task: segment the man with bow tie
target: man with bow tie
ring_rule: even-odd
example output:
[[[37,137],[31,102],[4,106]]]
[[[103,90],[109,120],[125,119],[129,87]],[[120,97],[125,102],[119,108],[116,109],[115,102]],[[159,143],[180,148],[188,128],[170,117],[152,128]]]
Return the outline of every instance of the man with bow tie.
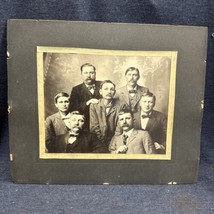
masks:
[[[48,152],[53,153],[51,152],[55,152],[60,148],[57,148],[56,140],[57,136],[63,135],[63,134],[67,133],[70,128],[70,118],[69,107],[70,103],[69,96],[68,94],[64,92],[60,92],[54,97],[54,101],[55,105],[58,110],[58,112],[46,118],[45,127],[45,134],[46,148]]]
[[[58,152],[77,153],[106,153],[107,151],[107,147],[100,142],[95,134],[90,133],[84,130],[83,129],[85,121],[85,117],[80,112],[77,111],[71,112],[70,121],[70,128],[69,132],[63,135],[57,137],[57,144],[61,146],[61,150]]]
[[[133,67],[129,67],[125,72],[125,75],[127,84],[124,86],[118,89],[118,91],[116,95],[116,97],[119,97],[120,101],[125,103],[126,105],[133,113],[138,111],[139,109],[139,101],[141,97],[142,94],[149,91],[149,89],[145,87],[138,85],[137,82],[140,78],[140,73],[138,68]]]
[[[107,146],[109,145],[110,141],[113,136],[114,135],[117,124],[118,118],[118,111],[124,107],[121,104],[118,99],[114,99],[115,92],[116,92],[115,88],[115,84],[111,81],[110,80],[106,80],[100,83],[100,93],[102,97],[98,102],[99,103],[91,104],[90,107],[90,130],[91,132],[96,134],[99,140],[100,140]]]
[[[114,136],[111,141],[109,146],[109,150],[111,153],[118,154],[155,154],[156,152],[154,145],[150,136],[148,132],[147,131],[137,130],[133,128],[133,115],[131,111],[129,110],[124,110],[119,112],[119,124],[123,132],[122,134],[118,135],[114,135]]]
[[[70,97],[71,102],[70,111],[75,111],[77,110],[82,112],[85,116],[85,127],[88,131],[89,129],[89,108],[90,104],[96,104],[101,97],[100,92],[99,94],[100,81],[96,81],[96,69],[92,64],[86,63],[80,67],[82,77],[83,79],[83,83],[76,86],[72,89]]]
[[[163,154],[165,153],[166,143],[167,120],[167,119],[166,115],[160,112],[153,109],[155,105],[156,99],[156,97],[150,92],[143,94],[140,100],[140,111],[136,113],[134,113],[134,119],[135,117],[134,124],[134,128],[148,131],[152,138],[156,149],[158,153]]]

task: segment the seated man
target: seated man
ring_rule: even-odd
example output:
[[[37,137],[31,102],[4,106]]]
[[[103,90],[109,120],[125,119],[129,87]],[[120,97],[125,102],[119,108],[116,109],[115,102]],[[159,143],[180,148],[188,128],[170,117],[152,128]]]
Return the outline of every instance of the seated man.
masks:
[[[119,116],[119,124],[123,130],[123,134],[119,135],[115,135],[112,139],[109,146],[109,151],[112,153],[116,153],[116,154],[120,153],[135,154],[155,154],[156,150],[155,151],[154,145],[150,136],[148,132],[147,131],[137,130],[133,128],[133,116],[131,112],[131,111],[126,110],[128,111],[120,111]]]
[[[69,110],[69,105],[70,103],[68,94],[64,92],[59,92],[54,98],[55,105],[58,110],[58,112],[46,118],[45,129],[45,136],[46,146],[47,152],[51,153],[56,151],[56,137],[63,134],[67,133],[70,127],[69,122],[70,115]]]
[[[143,130],[148,131],[154,143],[157,153],[163,154],[165,153],[166,141],[167,120],[167,119],[166,115],[160,112],[153,109],[155,105],[156,99],[156,97],[150,92],[143,94],[140,100],[140,109],[142,110],[134,114],[134,119],[135,117],[134,124],[134,128]]]
[[[69,133],[67,133],[58,137],[56,141],[59,149],[60,147],[60,152],[75,153],[103,153],[107,152],[107,147],[99,141],[95,134],[92,134],[86,131],[83,131],[85,121],[85,117],[77,111],[73,111],[75,112],[71,112],[70,121],[70,129]]]
[[[102,97],[97,104],[91,104],[90,107],[90,129],[91,133],[95,133],[100,141],[101,141],[106,145],[108,146],[112,137],[114,135],[118,119],[118,113],[119,111],[122,107],[119,102],[119,101],[113,98],[115,94],[116,90],[115,89],[115,85],[112,81],[108,80],[106,80],[101,83],[100,87],[100,91],[99,91],[102,96]]]

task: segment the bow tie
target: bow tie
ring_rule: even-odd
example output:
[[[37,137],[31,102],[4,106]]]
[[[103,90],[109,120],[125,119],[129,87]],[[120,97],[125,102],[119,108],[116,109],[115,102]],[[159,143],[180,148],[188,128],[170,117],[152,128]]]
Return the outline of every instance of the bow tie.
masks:
[[[62,120],[66,120],[70,119],[70,117],[62,117]]]
[[[87,87],[89,90],[94,89],[95,91],[95,84],[91,85],[87,85]]]
[[[132,93],[137,93],[137,90],[130,90],[127,92]]]
[[[70,134],[69,137],[78,137],[80,135],[76,134]]]
[[[147,118],[151,118],[151,115],[142,115],[143,120],[144,119]]]

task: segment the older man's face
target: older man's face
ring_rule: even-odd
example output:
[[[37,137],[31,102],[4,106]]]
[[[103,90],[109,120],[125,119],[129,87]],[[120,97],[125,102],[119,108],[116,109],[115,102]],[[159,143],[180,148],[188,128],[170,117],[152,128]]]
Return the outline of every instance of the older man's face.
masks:
[[[127,85],[131,86],[135,86],[136,85],[139,78],[139,75],[137,70],[131,70],[129,71],[128,71],[125,77],[126,77]]]
[[[116,91],[115,92],[115,88],[113,84],[111,83],[104,83],[101,89],[100,88],[100,93],[104,99],[111,100],[112,100],[114,96]]]
[[[81,72],[83,80],[85,83],[85,84],[90,85],[94,83],[96,79],[96,73],[93,67],[91,66],[86,66],[82,68],[82,74]]]
[[[85,120],[83,115],[71,115],[70,120],[70,127],[71,131],[75,133],[79,133],[83,128]]]
[[[119,115],[119,122],[120,126],[122,129],[122,130],[126,132],[132,129],[133,127],[133,119],[131,113],[123,113],[125,114]]]

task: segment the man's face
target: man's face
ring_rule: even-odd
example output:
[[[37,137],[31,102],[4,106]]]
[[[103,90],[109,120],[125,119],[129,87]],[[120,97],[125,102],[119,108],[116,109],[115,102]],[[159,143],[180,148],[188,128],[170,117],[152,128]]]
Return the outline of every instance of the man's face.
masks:
[[[70,127],[71,131],[75,133],[79,133],[83,128],[84,122],[84,116],[82,115],[71,115],[70,120]]]
[[[130,71],[128,71],[125,77],[126,77],[127,85],[132,86],[136,86],[137,82],[139,78],[138,71],[134,70]]]
[[[140,104],[142,112],[146,113],[146,114],[150,113],[153,109],[153,108],[155,105],[154,98],[152,97],[144,96],[146,97],[142,97],[140,101]]]
[[[131,113],[125,113],[121,115],[119,115],[119,122],[120,126],[124,132],[126,132],[132,129],[133,127],[133,119],[131,115]]]
[[[60,112],[65,112],[66,113],[68,111],[70,102],[69,101],[69,97],[60,97],[57,99],[57,103],[55,103],[55,105],[58,109]]]
[[[100,88],[100,93],[104,99],[111,100],[112,100],[114,96],[116,91],[115,92],[115,88],[113,84],[111,83],[104,83],[101,89]]]
[[[82,74],[81,72],[83,79],[83,80],[85,83],[85,84],[89,85],[93,84],[96,78],[96,72],[95,72],[93,67],[91,66],[86,66],[82,68]]]

